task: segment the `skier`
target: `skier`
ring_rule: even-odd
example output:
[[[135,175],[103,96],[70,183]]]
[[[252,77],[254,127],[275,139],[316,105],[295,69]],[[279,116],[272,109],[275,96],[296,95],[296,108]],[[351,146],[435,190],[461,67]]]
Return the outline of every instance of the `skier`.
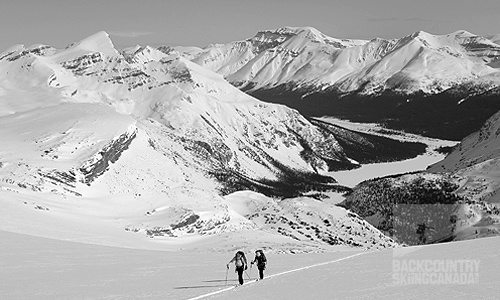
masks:
[[[257,267],[259,271],[259,276],[261,281],[264,277],[264,271],[266,267],[267,261],[267,260],[262,250],[257,250],[255,253],[255,257],[251,264],[257,263]]]
[[[238,274],[238,278],[240,286],[241,284],[242,286],[244,282],[243,277],[243,272],[248,269],[247,265],[247,261],[245,255],[243,251],[237,251],[235,255],[227,265],[227,269],[229,269],[229,264],[233,263],[234,261],[235,265],[235,270]]]

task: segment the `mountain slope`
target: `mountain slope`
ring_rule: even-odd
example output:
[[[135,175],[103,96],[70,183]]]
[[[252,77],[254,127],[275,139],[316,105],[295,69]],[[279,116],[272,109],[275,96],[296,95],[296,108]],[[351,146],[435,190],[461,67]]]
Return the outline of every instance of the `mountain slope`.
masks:
[[[52,216],[66,226],[64,213],[88,214],[89,219],[100,223],[102,218],[121,229],[156,238],[207,235],[240,230],[261,230],[256,224],[246,217],[233,213],[222,196],[238,190],[250,189],[278,198],[299,196],[312,190],[347,190],[325,174],[329,170],[354,168],[360,164],[353,161],[332,133],[314,125],[296,111],[284,106],[264,103],[242,92],[214,73],[188,60],[171,48],[134,47],[117,51],[106,33],[100,32],[62,50],[43,45],[13,47],[0,55],[0,132],[4,138],[0,147],[0,192],[5,205],[32,205],[37,210],[48,212],[42,223],[50,225]],[[367,238],[370,247],[391,246],[393,242],[374,231],[375,239]],[[356,215],[350,218],[358,228],[364,226]],[[75,226],[82,220],[66,220]],[[85,203],[85,209],[79,210],[81,200]],[[336,228],[334,235],[346,229]],[[317,215],[314,222],[324,222]],[[329,244],[319,238],[318,243]],[[123,207],[115,207],[122,201]]]
[[[428,167],[428,171],[436,173],[450,173],[457,177],[461,184],[460,194],[466,195],[471,199],[481,203],[485,202],[496,206],[500,201],[498,194],[500,187],[498,172],[500,155],[498,134],[500,126],[500,113],[496,113],[482,126],[480,130],[466,137],[441,161]],[[493,208],[485,207],[489,211]],[[492,212],[496,213],[496,209]]]
[[[415,231],[411,235],[398,238],[396,229],[398,221],[404,214],[398,212],[399,207],[411,208],[417,217],[410,222],[414,228],[420,224],[427,224],[433,229],[426,233],[426,239],[433,242],[469,239],[491,236],[496,236],[500,234],[500,199],[499,195],[500,185],[500,157],[498,136],[500,125],[500,113],[496,113],[482,126],[480,130],[464,138],[443,160],[428,167],[425,172],[393,176],[370,180],[362,183],[346,196],[343,206],[358,214],[380,229],[391,233],[399,242],[418,243]]]
[[[112,107],[119,113],[133,117],[136,126],[140,125],[153,132],[159,128],[169,132],[170,140],[180,140],[193,149],[199,164],[219,164],[224,157],[232,167],[239,166],[253,178],[264,177],[276,178],[280,163],[298,171],[313,172],[312,166],[298,155],[301,148],[299,141],[321,151],[314,168],[321,170],[327,168],[321,158],[334,160],[349,166],[349,161],[334,139],[323,136],[314,126],[296,112],[281,106],[264,104],[253,99],[227,84],[222,78],[178,56],[170,56],[148,47],[137,50],[131,55],[121,56],[113,47],[105,33],[100,33],[61,51],[53,51],[52,55],[34,55],[32,50],[24,50],[4,56],[2,85],[4,90],[3,112],[21,114],[41,106],[56,107],[63,103],[88,103]],[[31,93],[40,102],[28,97],[21,97],[27,102],[26,107],[19,104],[17,93]],[[25,88],[26,83],[17,79],[28,80],[32,90]],[[279,157],[280,148],[286,157]],[[45,93],[48,97],[41,97],[39,93]],[[155,138],[151,137],[151,144],[155,144]]]

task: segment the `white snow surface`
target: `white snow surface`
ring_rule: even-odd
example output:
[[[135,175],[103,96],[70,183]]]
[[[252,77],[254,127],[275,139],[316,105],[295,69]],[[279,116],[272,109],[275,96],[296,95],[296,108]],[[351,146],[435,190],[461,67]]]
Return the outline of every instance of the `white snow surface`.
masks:
[[[246,270],[244,286],[235,287],[238,281],[233,266],[227,271],[225,264],[234,256],[234,251],[209,252],[198,249],[179,251],[160,251],[119,248],[62,241],[0,231],[0,299],[17,299],[35,300],[76,299],[199,299],[359,299],[497,299],[500,291],[497,281],[497,273],[500,263],[497,252],[500,245],[500,238],[485,238],[479,240],[377,251],[356,251],[339,248],[337,252],[300,254],[279,254],[266,252],[268,263],[264,280],[255,282],[257,274],[255,266]],[[398,274],[393,267],[394,262],[450,262],[457,264],[461,261],[474,262],[475,266],[466,275],[472,273],[473,281],[461,283],[405,284],[394,282],[393,276]],[[254,247],[261,248],[266,246],[266,240],[260,240]],[[253,259],[253,248],[246,251],[248,259]]]

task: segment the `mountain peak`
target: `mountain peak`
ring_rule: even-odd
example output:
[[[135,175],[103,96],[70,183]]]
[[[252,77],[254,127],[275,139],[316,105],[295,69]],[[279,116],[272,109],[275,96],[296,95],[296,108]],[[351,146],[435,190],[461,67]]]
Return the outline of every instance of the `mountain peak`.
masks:
[[[283,34],[293,34],[308,33],[320,36],[324,36],[324,34],[320,32],[320,31],[313,27],[308,26],[304,27],[298,27],[287,26],[276,29],[275,32]]]
[[[113,44],[108,33],[104,31],[100,31],[96,33],[75,43],[69,45],[67,48],[71,48],[84,50],[94,52],[100,52],[110,56],[119,55]]]
[[[260,38],[265,37],[269,38],[273,37],[280,36],[281,38],[286,37],[286,38],[294,36],[303,36],[303,37],[315,40],[316,39],[322,39],[329,38],[318,30],[312,27],[296,27],[287,26],[279,28],[273,30],[269,30],[259,31],[254,38]]]
[[[334,38],[326,35],[320,31],[313,27],[308,26],[304,27],[296,27],[287,26],[276,29],[258,32],[252,39],[252,40],[274,46],[289,40],[296,46],[298,44],[303,45],[303,43],[309,41],[314,43],[327,44],[336,48],[348,48],[364,44],[369,41],[362,40],[340,39]]]
[[[493,34],[489,35],[485,35],[484,37],[497,44],[500,45],[500,34]]]
[[[450,34],[451,36],[460,37],[475,37],[476,35],[469,32],[465,30],[458,30]]]
[[[338,39],[330,37],[326,35],[317,29],[313,27],[308,26],[304,27],[293,27],[287,26],[274,30],[274,34],[275,33],[288,36],[296,36],[302,38],[308,39],[312,41],[318,42],[331,43],[333,40],[335,43],[339,41]]]
[[[410,35],[410,36],[412,39],[419,38],[426,40],[436,37],[434,35],[424,31],[420,30],[420,31],[415,32]]]

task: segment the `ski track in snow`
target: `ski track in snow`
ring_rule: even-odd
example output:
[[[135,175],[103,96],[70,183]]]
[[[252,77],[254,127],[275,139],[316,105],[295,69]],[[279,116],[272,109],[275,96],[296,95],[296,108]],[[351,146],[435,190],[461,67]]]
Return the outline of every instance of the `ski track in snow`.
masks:
[[[319,263],[307,266],[286,271],[266,276],[266,281],[274,277],[280,276],[291,273],[308,269],[316,267],[334,263],[355,257],[373,252],[372,250],[367,252],[363,252],[352,255],[338,259],[321,263]],[[186,299],[187,300],[196,300],[205,298],[235,289],[239,285],[235,285],[216,291],[197,296],[197,297]],[[257,280],[252,280],[244,284],[246,286],[253,283],[257,282]]]

